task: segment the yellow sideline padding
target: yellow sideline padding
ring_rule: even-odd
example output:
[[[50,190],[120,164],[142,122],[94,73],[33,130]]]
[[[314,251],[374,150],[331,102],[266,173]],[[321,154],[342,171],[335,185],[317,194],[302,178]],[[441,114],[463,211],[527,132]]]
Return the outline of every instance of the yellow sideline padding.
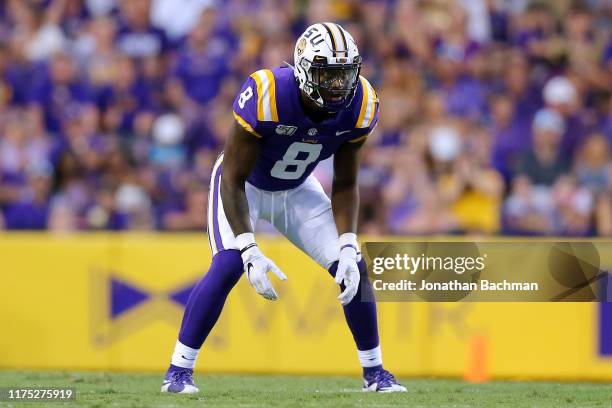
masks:
[[[60,236],[41,234],[0,234],[0,369],[164,370],[167,366],[180,323],[185,290],[205,273],[212,257],[204,234],[173,235],[151,234],[89,234]],[[378,305],[381,340],[385,366],[399,376],[434,376],[469,377],[474,355],[474,344],[483,345],[478,358],[484,375],[497,378],[612,380],[612,357],[599,356],[597,341],[600,332],[597,303],[383,303]],[[290,277],[285,283],[272,278],[281,298],[276,303],[263,300],[242,278],[229,297],[221,318],[201,352],[197,370],[212,372],[323,374],[358,374],[360,370],[354,346],[337,299],[338,290],[329,275],[283,238],[257,238],[261,248]]]

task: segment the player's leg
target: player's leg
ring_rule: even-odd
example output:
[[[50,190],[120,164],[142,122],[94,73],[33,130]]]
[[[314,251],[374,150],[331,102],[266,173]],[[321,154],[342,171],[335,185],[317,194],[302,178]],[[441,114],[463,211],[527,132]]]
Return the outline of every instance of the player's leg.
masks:
[[[330,201],[315,177],[309,177],[301,187],[287,192],[285,208],[287,217],[287,223],[277,217],[274,224],[288,239],[328,271],[331,275],[335,276],[339,256],[338,235],[334,220]],[[343,307],[346,320],[355,341],[362,366],[366,368],[382,364],[379,343],[376,310],[376,304],[372,302],[361,302],[363,291],[371,291],[367,276],[365,264],[362,259],[359,263],[362,282],[357,293],[351,302]],[[374,360],[361,358],[364,354],[376,356]]]
[[[407,389],[397,382],[394,376],[383,368],[382,354],[378,335],[376,305],[372,287],[368,277],[367,266],[363,258],[359,256],[360,285],[358,291],[352,301],[343,307],[346,320],[356,342],[358,356],[363,369],[364,386],[362,391],[385,392],[403,392]],[[335,261],[328,270],[331,275],[335,277],[338,261]],[[345,287],[342,283],[339,290],[343,291]]]
[[[274,224],[288,239],[328,271],[331,275],[335,276],[339,256],[338,235],[334,220],[330,201],[317,180],[311,175],[300,188],[285,192],[279,197],[283,202],[283,212],[275,217]],[[361,298],[374,299],[372,288],[367,275],[367,266],[361,258],[358,264],[360,270],[361,282],[358,292],[349,304],[343,306],[345,318],[356,344],[359,361],[363,369],[366,385],[364,389],[375,391],[405,391],[405,388],[398,384],[390,373],[383,369],[381,352],[378,333],[376,305],[374,301],[363,302]]]
[[[191,292],[185,309],[179,334],[171,360],[171,364],[162,387],[162,391],[188,393],[199,391],[192,381],[192,372],[196,362],[199,351],[208,335],[219,318],[227,296],[238,281],[243,272],[243,262],[234,241],[234,236],[225,216],[219,190],[220,177],[222,170],[222,155],[214,165],[209,194],[208,219],[208,231],[209,241],[213,255],[212,262],[208,271]],[[254,225],[258,212],[258,191],[248,184],[246,189],[252,225]]]

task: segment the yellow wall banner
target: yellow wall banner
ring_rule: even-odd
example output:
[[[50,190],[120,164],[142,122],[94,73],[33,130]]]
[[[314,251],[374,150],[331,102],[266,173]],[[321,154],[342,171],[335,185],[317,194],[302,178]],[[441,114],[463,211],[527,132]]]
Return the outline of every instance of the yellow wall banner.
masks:
[[[168,364],[190,289],[207,270],[211,255],[205,235],[118,234],[91,234],[60,236],[40,234],[0,234],[0,368],[37,369],[164,370]],[[612,380],[612,303],[435,303],[385,302],[379,304],[379,323],[385,366],[399,376],[442,376],[463,377],[476,381],[490,378],[528,378]],[[281,298],[276,303],[263,300],[242,278],[230,296],[220,320],[208,339],[200,356],[198,370],[209,372],[229,372],[358,374],[360,370],[353,342],[337,299],[338,289],[328,274],[285,240],[259,238],[260,247],[290,278],[285,282],[274,282]],[[610,271],[612,260],[606,258],[603,267]]]

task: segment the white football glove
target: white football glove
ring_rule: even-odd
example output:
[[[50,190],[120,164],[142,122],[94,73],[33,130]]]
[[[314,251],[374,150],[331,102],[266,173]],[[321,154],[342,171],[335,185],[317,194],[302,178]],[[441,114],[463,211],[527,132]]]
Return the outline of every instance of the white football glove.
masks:
[[[248,281],[258,293],[268,300],[277,300],[278,296],[271,283],[267,275],[269,271],[273,272],[280,280],[287,280],[286,275],[269,259],[263,255],[256,244],[252,233],[244,233],[236,236],[237,245],[240,250],[246,276]]]
[[[360,277],[359,269],[357,263],[358,259],[357,252],[357,243],[356,234],[352,233],[344,233],[339,237],[340,255],[335,280],[337,284],[345,283],[345,290],[337,297],[343,306],[351,302],[359,289]]]

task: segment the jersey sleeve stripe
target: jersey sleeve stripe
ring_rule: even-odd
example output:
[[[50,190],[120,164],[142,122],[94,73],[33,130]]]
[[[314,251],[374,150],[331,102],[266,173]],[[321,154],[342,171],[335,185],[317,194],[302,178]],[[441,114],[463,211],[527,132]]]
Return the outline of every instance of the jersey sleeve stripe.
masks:
[[[367,128],[371,123],[375,113],[376,103],[376,95],[374,90],[366,79],[362,77],[362,82],[364,89],[368,91],[364,93],[362,103],[362,110],[364,101],[365,101],[366,105],[365,111],[361,121],[358,121],[358,128]]]
[[[251,76],[256,82],[258,94],[257,107],[257,117],[258,121],[278,121],[278,115],[276,106],[275,83],[273,73],[269,70],[260,70],[251,75]]]
[[[277,122],[279,121],[277,109],[276,99],[275,86],[275,79],[273,73],[269,70],[265,70],[268,79],[269,87],[269,96],[270,106],[271,120]]]
[[[255,80],[256,84],[257,92],[257,120],[259,121],[263,121],[264,113],[263,115],[262,93],[262,87],[263,89],[262,81],[259,75],[258,74],[259,71],[252,74],[251,77]]]
[[[362,97],[360,113],[356,124],[355,127],[361,128],[367,111],[367,107],[369,99],[369,95],[368,94],[369,90],[367,86],[363,77],[360,77],[360,79],[362,87]]]
[[[373,106],[373,110],[371,115],[366,126],[365,127],[369,128],[375,116],[376,111],[378,108],[378,104],[376,95],[374,90],[372,88],[372,91],[375,97],[374,100]]]
[[[260,102],[262,107],[263,115],[262,119],[258,120],[267,121],[272,121],[271,115],[270,92],[269,94],[270,83],[269,79],[267,75],[266,70],[261,70],[256,73],[259,77],[262,84],[262,93]]]
[[[239,115],[235,112],[233,112],[233,115],[236,121],[248,132],[259,138],[263,137],[257,133],[250,124],[246,121]]]

